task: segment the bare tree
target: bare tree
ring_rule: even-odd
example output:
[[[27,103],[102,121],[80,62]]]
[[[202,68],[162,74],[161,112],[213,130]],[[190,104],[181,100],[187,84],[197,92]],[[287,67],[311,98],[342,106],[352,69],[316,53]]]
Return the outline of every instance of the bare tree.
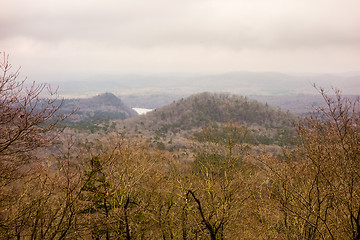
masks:
[[[45,208],[50,209],[48,200],[54,197],[52,186],[49,183],[47,173],[40,161],[35,161],[38,157],[34,151],[41,147],[49,146],[56,135],[54,129],[58,123],[65,119],[69,115],[61,115],[57,113],[63,103],[59,98],[56,91],[52,91],[49,85],[45,84],[37,84],[34,82],[27,87],[26,79],[18,80],[20,68],[13,70],[11,63],[10,65],[8,55],[4,53],[0,53],[0,171],[0,238],[17,237],[26,232],[33,226],[34,239],[38,238],[38,229],[44,229],[44,221],[40,222],[43,226],[39,227],[37,220],[42,219],[46,219],[39,216],[49,216],[49,214],[43,212]],[[70,211],[63,211],[67,213]],[[54,226],[50,224],[47,226]]]
[[[222,126],[221,132],[217,132],[212,129],[205,129],[200,135],[199,139],[202,144],[199,144],[195,157],[195,166],[194,170],[197,177],[197,183],[187,191],[186,198],[192,202],[194,212],[193,216],[202,232],[207,233],[210,239],[226,239],[229,233],[230,225],[236,225],[242,212],[242,207],[244,203],[251,195],[250,191],[246,192],[242,190],[247,188],[247,181],[245,172],[246,164],[243,159],[247,154],[247,146],[244,142],[247,134],[247,128],[231,123]]]
[[[19,168],[23,167],[24,163],[29,162],[29,153],[39,147],[48,145],[51,141],[51,137],[45,134],[53,129],[60,121],[64,120],[67,116],[57,114],[57,113],[63,102],[58,98],[57,91],[53,91],[48,84],[37,84],[34,82],[28,87],[26,87],[26,79],[18,80],[20,68],[13,70],[12,65],[8,62],[9,57],[4,53],[0,53],[1,57],[0,64],[0,174],[1,182],[6,184],[8,181],[3,182],[4,180],[19,176]]]
[[[283,230],[290,239],[299,236],[303,239],[360,239],[360,140],[359,129],[360,123],[359,100],[352,101],[343,97],[337,89],[334,96],[328,96],[323,89],[318,89],[325,101],[327,107],[318,109],[317,113],[298,125],[298,132],[302,142],[301,146],[290,154],[285,155],[287,161],[282,161],[275,165],[268,165],[273,173],[273,180],[272,189],[274,198],[278,199],[283,216]]]

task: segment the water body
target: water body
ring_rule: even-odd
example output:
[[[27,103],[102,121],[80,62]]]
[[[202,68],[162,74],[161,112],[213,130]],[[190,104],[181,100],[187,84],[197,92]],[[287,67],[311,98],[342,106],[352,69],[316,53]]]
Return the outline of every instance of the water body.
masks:
[[[139,114],[141,115],[142,114],[146,114],[148,112],[153,111],[153,109],[141,108],[131,108],[134,110]]]

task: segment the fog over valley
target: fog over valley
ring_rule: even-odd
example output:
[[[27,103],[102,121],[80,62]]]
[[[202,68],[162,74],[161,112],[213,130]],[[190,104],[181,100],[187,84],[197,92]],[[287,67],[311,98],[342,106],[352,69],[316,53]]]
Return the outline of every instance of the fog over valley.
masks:
[[[0,239],[16,240],[79,239],[87,240],[144,239],[222,240],[323,239],[360,240],[360,0],[45,0],[0,0]]]
[[[242,95],[272,95],[316,94],[316,90],[311,87],[313,83],[328,89],[335,87],[350,95],[359,94],[360,58],[360,16],[357,11],[360,7],[359,1],[355,0],[341,1],[337,0],[295,1],[275,0],[270,2],[262,0],[250,1],[218,0],[206,1],[200,0],[179,2],[160,0],[142,0],[135,2],[110,0],[103,4],[96,1],[88,1],[80,0],[75,3],[69,0],[44,2],[40,0],[15,0],[3,2],[0,20],[0,50],[10,54],[14,68],[21,66],[21,77],[34,81],[52,84],[53,88],[59,87],[59,93],[66,98],[78,98],[89,97],[106,92],[111,92],[122,98],[130,98],[173,94],[175,99],[201,92],[227,92]],[[132,107],[149,107],[144,105]],[[153,102],[159,101],[152,97]]]
[[[340,89],[343,94],[351,96],[360,94],[360,73],[318,74],[311,73],[305,74],[299,74],[267,72],[232,72],[222,74],[157,74],[141,75],[95,76],[91,78],[69,81],[53,82],[53,86],[59,86],[59,93],[62,97],[69,98],[88,98],[106,92],[110,92],[116,95],[131,107],[154,109],[164,106],[182,98],[198,93],[206,91],[211,92],[220,92],[246,96],[268,103],[275,107],[279,107],[285,110],[289,110],[304,114],[305,108],[310,111],[312,106],[320,103],[323,100],[318,96],[318,92],[314,85],[330,90],[334,88]],[[300,101],[303,106],[299,109]]]

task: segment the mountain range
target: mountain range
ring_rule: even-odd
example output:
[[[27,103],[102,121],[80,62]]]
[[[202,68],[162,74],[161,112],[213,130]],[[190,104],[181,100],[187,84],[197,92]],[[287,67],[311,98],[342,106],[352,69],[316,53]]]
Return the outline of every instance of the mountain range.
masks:
[[[145,96],[159,94],[165,94],[190,95],[206,91],[213,92],[227,92],[240,95],[268,95],[272,96],[277,95],[312,94],[317,94],[311,85],[315,84],[326,89],[334,87],[342,90],[344,94],[351,95],[358,95],[360,92],[360,73],[288,73],[266,72],[231,72],[219,74],[183,74],[179,73],[169,74],[142,74],[104,75],[83,77],[75,76],[59,81],[53,81],[52,85],[59,86],[60,94],[70,98],[89,97],[104,92],[111,92],[116,95],[123,96],[135,95]]]

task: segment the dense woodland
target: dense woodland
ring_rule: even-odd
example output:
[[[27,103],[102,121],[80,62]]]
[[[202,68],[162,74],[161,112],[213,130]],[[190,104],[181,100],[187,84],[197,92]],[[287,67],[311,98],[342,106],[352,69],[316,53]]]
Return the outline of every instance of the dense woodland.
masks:
[[[35,85],[26,89],[5,55],[0,64],[1,73],[0,86],[0,239],[360,239],[360,122],[359,101],[347,100],[336,89],[334,96],[328,95],[319,87],[319,94],[323,97],[326,108],[320,108],[312,117],[302,118],[270,107],[261,103],[237,96],[205,93],[180,100],[146,115],[123,120],[117,120],[92,123],[86,127],[77,125],[66,127],[66,120],[72,113],[61,114],[61,102],[47,85]]]

